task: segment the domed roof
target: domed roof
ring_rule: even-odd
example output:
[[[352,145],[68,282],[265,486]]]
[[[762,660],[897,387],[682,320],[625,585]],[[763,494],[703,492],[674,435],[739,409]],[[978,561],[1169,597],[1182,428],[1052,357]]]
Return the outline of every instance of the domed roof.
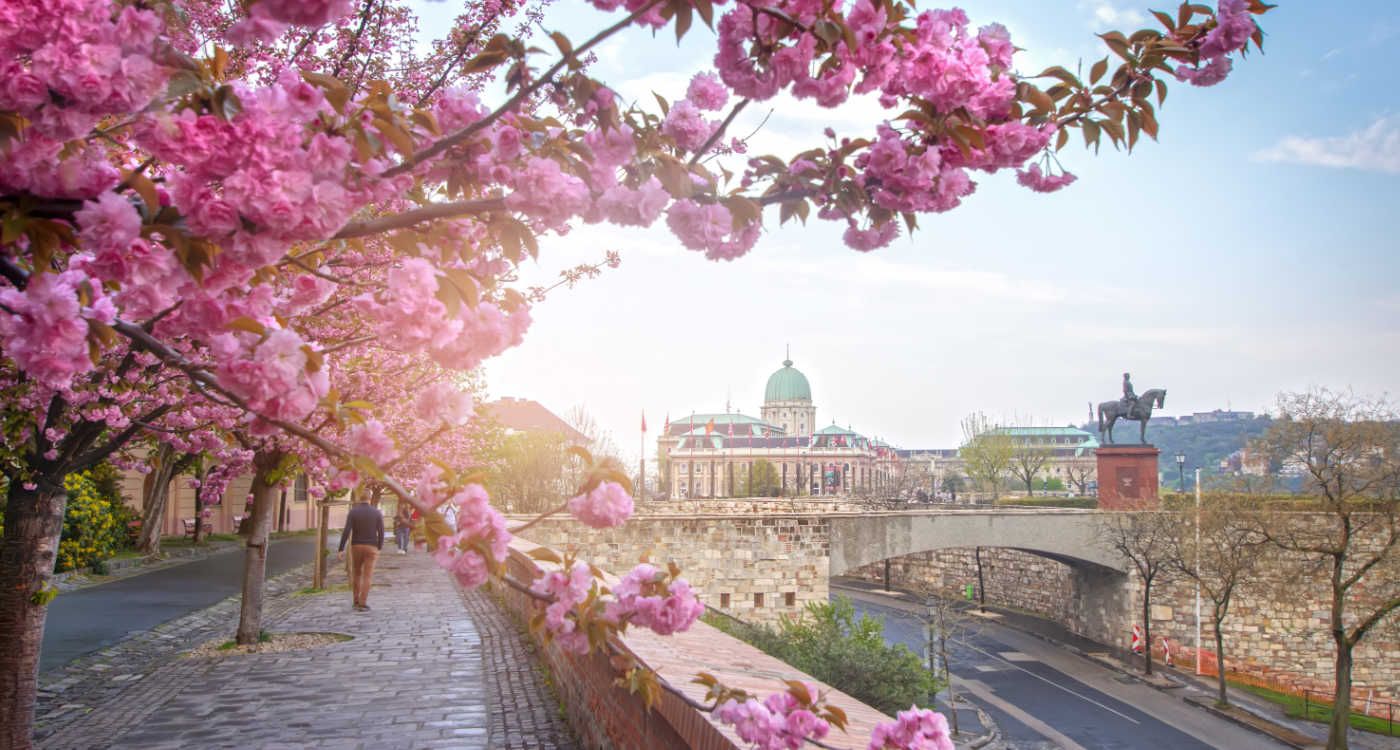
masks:
[[[806,377],[798,370],[792,367],[793,362],[789,359],[783,361],[783,367],[772,374],[768,380],[765,390],[765,403],[780,401],[790,401],[794,400],[811,401],[811,395],[810,386]]]

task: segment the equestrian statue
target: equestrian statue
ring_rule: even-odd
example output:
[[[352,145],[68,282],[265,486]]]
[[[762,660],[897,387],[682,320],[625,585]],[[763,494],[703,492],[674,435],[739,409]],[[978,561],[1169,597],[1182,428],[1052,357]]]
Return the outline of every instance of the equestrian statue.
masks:
[[[1153,408],[1164,408],[1166,389],[1149,389],[1139,396],[1134,392],[1129,373],[1124,372],[1123,377],[1123,397],[1118,400],[1103,402],[1098,405],[1098,423],[1101,441],[1107,444],[1113,444],[1112,431],[1114,423],[1119,419],[1131,420],[1140,422],[1140,442],[1146,445],[1145,434],[1146,426],[1152,415]]]

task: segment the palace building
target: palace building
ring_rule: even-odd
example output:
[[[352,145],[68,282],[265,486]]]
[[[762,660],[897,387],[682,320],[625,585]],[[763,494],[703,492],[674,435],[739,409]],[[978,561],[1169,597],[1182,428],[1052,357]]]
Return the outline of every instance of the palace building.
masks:
[[[878,491],[891,484],[899,458],[890,446],[834,424],[819,429],[810,385],[805,375],[789,359],[768,378],[759,418],[735,412],[690,414],[667,422],[657,443],[663,488],[671,499],[723,498],[762,495],[804,496],[837,495]]]

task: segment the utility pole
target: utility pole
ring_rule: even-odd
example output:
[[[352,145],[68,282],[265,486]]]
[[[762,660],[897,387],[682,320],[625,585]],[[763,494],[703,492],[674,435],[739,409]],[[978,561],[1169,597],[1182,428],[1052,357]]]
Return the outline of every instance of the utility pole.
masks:
[[[1201,496],[1200,475],[1200,468],[1195,468],[1195,479],[1195,567],[1198,577],[1200,572],[1200,527]],[[1196,582],[1195,600],[1196,650],[1196,674],[1201,675],[1203,661],[1201,649],[1202,627],[1201,598],[1199,576]]]

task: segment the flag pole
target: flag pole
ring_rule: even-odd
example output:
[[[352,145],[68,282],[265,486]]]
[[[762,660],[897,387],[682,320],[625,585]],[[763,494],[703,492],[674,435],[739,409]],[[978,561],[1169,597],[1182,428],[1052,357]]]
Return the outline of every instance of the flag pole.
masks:
[[[639,469],[640,484],[639,491],[644,499],[646,496],[645,470],[646,434],[646,424],[645,415],[643,409],[641,421],[641,427]]]

